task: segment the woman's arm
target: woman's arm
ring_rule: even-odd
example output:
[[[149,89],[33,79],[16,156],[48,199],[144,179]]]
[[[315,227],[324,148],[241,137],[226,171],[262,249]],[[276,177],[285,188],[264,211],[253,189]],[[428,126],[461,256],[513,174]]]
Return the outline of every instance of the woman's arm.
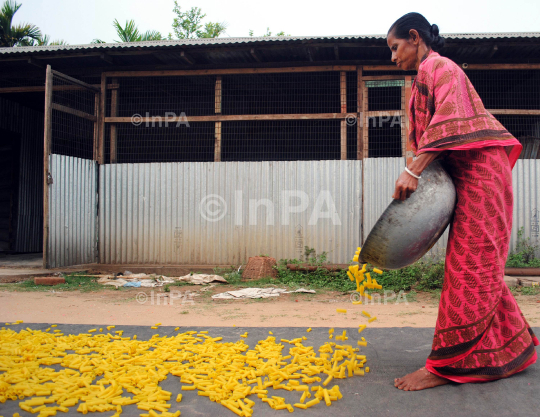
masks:
[[[418,188],[418,180],[405,171],[400,176],[396,182],[396,187],[392,198],[404,201]],[[419,176],[428,165],[440,155],[444,151],[432,151],[423,153],[414,160],[407,168],[416,175]]]

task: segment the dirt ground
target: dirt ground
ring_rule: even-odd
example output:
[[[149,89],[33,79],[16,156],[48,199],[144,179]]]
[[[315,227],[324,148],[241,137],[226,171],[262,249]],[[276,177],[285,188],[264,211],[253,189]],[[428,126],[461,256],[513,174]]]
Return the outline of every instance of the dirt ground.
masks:
[[[158,289],[124,289],[120,291],[108,290],[81,293],[77,291],[57,292],[52,288],[45,292],[0,291],[0,321],[7,322],[21,320],[32,323],[44,323],[150,325],[160,322],[165,326],[211,326],[230,327],[234,326],[251,327],[354,327],[368,321],[361,313],[363,309],[378,319],[369,325],[375,327],[435,327],[439,299],[432,293],[419,293],[409,298],[406,304],[402,296],[397,305],[395,299],[389,299],[385,305],[383,297],[380,304],[353,305],[349,294],[327,291],[316,294],[286,294],[268,299],[236,300],[213,300],[210,295],[229,290],[221,285],[203,291],[201,286],[178,286],[170,293],[165,293]],[[525,316],[533,327],[540,324],[540,296],[526,296],[518,295],[517,300]],[[337,313],[336,309],[347,309],[347,314]]]

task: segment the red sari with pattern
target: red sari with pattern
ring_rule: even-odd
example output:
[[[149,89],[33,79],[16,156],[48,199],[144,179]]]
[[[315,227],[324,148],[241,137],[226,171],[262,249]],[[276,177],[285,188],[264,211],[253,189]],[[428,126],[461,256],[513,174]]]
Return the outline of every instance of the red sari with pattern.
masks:
[[[457,202],[447,247],[444,281],[431,355],[427,359],[426,368],[434,374],[456,382],[476,382],[493,380],[510,376],[536,362],[537,354],[534,346],[539,343],[503,280],[505,263],[507,259],[512,222],[513,196],[511,171],[522,149],[521,145],[484,107],[481,100],[464,72],[453,62],[432,51],[421,63],[412,90],[410,106],[410,125],[409,140],[416,155],[429,151],[444,151],[440,158],[453,179],[457,194]]]

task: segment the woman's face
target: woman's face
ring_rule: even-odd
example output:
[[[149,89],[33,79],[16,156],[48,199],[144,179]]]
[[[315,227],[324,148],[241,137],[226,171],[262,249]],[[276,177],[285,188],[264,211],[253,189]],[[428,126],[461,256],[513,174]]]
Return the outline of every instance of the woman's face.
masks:
[[[413,29],[410,32],[410,39],[399,39],[395,37],[393,31],[387,35],[387,43],[392,53],[392,62],[396,63],[397,67],[402,70],[413,70],[417,68],[418,60],[418,49],[420,38],[417,31]]]

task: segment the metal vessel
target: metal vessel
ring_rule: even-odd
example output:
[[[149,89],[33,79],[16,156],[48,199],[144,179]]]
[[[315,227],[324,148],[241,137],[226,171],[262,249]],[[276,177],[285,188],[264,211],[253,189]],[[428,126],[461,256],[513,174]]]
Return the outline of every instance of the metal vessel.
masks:
[[[444,232],[451,220],[454,212],[456,201],[456,191],[452,180],[439,161],[434,161],[423,171],[416,191],[406,201],[393,200],[381,216],[369,234],[362,248],[359,258],[359,263],[369,263],[377,267],[385,269],[400,269],[417,261],[430,250]]]

